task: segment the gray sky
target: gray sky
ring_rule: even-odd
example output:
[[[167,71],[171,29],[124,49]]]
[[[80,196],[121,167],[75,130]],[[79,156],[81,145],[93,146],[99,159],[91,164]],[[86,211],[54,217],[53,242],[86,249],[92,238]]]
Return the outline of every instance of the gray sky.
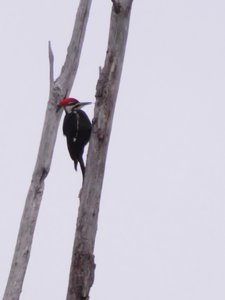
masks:
[[[225,300],[225,120],[224,116],[225,108],[225,2],[221,0],[209,1],[198,0],[192,1],[158,1],[134,1],[127,49],[108,156],[101,205],[95,253],[97,266],[94,286],[91,292],[91,299],[106,300],[124,299],[185,300]],[[21,216],[37,153],[48,95],[48,65],[47,42],[51,39],[55,57],[55,76],[59,74],[70,38],[78,1],[43,1],[13,0],[0,2],[1,70],[1,120],[0,133],[1,137],[0,160],[1,171],[0,208],[0,236],[1,240],[0,255],[0,298],[3,294],[13,253]],[[23,288],[21,300],[65,299],[78,205],[78,194],[81,183],[81,171],[75,173],[66,146],[66,142],[60,126],[50,174],[46,181],[46,186],[37,226],[29,265]],[[107,40],[111,2],[97,0],[93,3],[78,74],[71,95],[83,101],[94,101],[95,90],[99,66],[103,66]],[[94,106],[85,108],[91,118]]]

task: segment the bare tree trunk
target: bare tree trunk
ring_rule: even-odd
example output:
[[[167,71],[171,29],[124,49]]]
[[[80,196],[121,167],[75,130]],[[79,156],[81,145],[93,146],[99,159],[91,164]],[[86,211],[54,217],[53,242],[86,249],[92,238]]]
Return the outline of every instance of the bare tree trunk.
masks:
[[[96,101],[92,133],[89,147],[86,172],[82,189],[80,195],[80,204],[77,222],[76,232],[71,265],[69,283],[67,296],[67,300],[88,300],[90,289],[94,280],[94,272],[95,266],[93,254],[96,234],[100,199],[103,179],[107,152],[112,124],[115,105],[119,86],[123,63],[128,32],[132,0],[124,0],[114,1],[112,10],[108,46],[104,67],[100,72],[100,76],[97,84]]]
[[[78,9],[75,23],[66,59],[60,75],[58,79],[54,81],[53,74],[53,55],[49,43],[50,75],[50,91],[45,118],[44,124],[36,165],[33,172],[32,179],[26,200],[17,240],[16,246],[10,272],[4,295],[3,300],[18,300],[22,289],[23,282],[29,259],[34,232],[44,188],[44,181],[49,172],[57,133],[58,127],[62,112],[56,113],[56,106],[59,100],[70,93],[77,70],[82,46],[91,4],[92,0],[81,0]]]

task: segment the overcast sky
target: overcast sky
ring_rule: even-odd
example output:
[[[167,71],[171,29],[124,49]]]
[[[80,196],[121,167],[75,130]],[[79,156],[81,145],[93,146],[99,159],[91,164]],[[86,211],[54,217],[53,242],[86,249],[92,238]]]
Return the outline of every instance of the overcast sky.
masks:
[[[225,81],[225,2],[221,0],[178,0],[162,1],[134,0],[127,49],[109,149],[101,203],[95,253],[96,264],[95,281],[91,293],[91,300],[139,299],[156,300],[225,300]],[[73,26],[78,0],[57,1],[49,0],[34,1],[22,0],[0,1],[0,28],[1,44],[0,57],[1,95],[0,200],[0,297],[2,297],[7,280],[21,217],[37,154],[49,90],[49,74],[47,42],[51,40],[55,56],[55,76],[57,77],[64,61]],[[66,294],[78,204],[78,196],[82,178],[80,170],[76,173],[67,151],[65,138],[60,124],[51,170],[46,182],[44,194],[34,238],[30,261],[24,283],[21,300],[64,299]],[[94,101],[99,66],[103,66],[107,42],[111,5],[110,1],[95,0],[92,5],[80,65],[71,95],[83,101]],[[93,105],[84,109],[92,118]]]

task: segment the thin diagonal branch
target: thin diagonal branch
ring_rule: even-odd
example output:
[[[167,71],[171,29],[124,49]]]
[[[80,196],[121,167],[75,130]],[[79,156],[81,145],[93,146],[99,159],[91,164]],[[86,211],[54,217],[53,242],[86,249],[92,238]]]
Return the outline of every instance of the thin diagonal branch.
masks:
[[[50,67],[49,65],[50,85],[50,90],[52,86],[53,86],[54,82],[54,57],[53,52],[51,46],[51,42],[49,41],[48,45],[49,59],[49,63]]]
[[[73,32],[63,70],[58,79],[54,83],[53,78],[53,53],[49,44],[50,78],[50,91],[42,134],[36,164],[34,170],[30,187],[28,192],[19,231],[15,250],[10,272],[3,300],[18,300],[20,295],[30,255],[34,231],[42,198],[44,187],[44,181],[49,172],[51,164],[52,158],[58,127],[62,112],[56,113],[56,105],[61,98],[70,93],[78,66],[82,46],[91,4],[92,0],[80,0]]]

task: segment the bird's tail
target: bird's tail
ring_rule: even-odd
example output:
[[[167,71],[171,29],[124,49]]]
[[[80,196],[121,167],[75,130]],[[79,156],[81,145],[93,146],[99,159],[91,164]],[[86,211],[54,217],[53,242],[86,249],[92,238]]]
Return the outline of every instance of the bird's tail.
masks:
[[[84,180],[85,168],[84,162],[82,157],[82,156],[78,158],[79,159],[74,160],[74,167],[77,172],[77,168],[78,162],[79,162],[81,169],[83,177]]]
[[[85,171],[85,167],[84,162],[82,157],[81,155],[78,159],[81,169],[83,177],[83,181],[84,179]]]
[[[74,160],[74,167],[77,172],[77,168],[78,160]]]

